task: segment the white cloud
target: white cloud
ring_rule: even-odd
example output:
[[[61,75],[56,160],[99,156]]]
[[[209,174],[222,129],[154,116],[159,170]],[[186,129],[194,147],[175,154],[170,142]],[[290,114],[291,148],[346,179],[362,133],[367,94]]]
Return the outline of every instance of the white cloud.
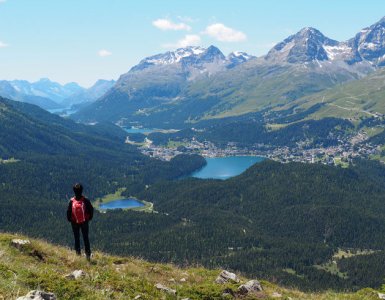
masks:
[[[5,48],[9,46],[9,45],[1,41],[0,42],[0,48]]]
[[[172,44],[164,44],[163,47],[166,48],[183,48],[188,46],[192,46],[199,45],[201,41],[201,37],[198,35],[187,35],[182,39],[177,42],[178,43]]]
[[[188,25],[184,23],[175,23],[167,19],[158,19],[154,21],[153,20],[152,24],[159,29],[164,30],[187,30],[187,31],[191,30],[191,27]]]
[[[103,49],[99,51],[98,50],[98,55],[101,57],[105,57],[113,55],[111,54],[113,53],[107,50]]]
[[[244,33],[228,27],[221,23],[214,23],[216,24],[209,25],[204,32],[204,34],[206,34],[214,38],[219,41],[224,42],[237,42],[244,41],[248,38],[247,37]]]

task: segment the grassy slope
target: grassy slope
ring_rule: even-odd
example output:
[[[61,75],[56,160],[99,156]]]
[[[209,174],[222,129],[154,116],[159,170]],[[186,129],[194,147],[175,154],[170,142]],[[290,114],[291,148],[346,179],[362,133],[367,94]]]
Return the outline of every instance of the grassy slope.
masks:
[[[310,107],[318,103],[327,103],[320,110],[309,116],[309,118],[318,119],[325,117],[329,117],[350,118],[357,121],[360,117],[371,117],[374,113],[385,114],[385,70],[382,69],[360,80],[340,84],[333,88],[308,96],[303,97],[291,103],[287,106],[283,107],[283,109],[293,106],[298,106],[305,109]]]
[[[156,289],[153,285],[160,283],[177,290],[179,299],[187,297],[191,299],[224,299],[220,296],[226,287],[236,289],[236,284],[220,285],[213,283],[220,270],[209,270],[198,267],[182,269],[171,265],[152,263],[136,258],[128,257],[124,258],[106,255],[99,252],[94,253],[94,260],[90,264],[82,257],[78,257],[68,249],[52,245],[40,240],[31,240],[31,245],[21,251],[11,246],[11,239],[25,237],[8,234],[0,234],[0,299],[15,299],[33,289],[39,289],[48,292],[54,292],[59,299],[132,299],[140,294],[142,299],[177,299],[177,296],[168,295]],[[368,289],[362,290],[354,294],[345,294],[332,292],[307,294],[294,290],[286,289],[267,282],[262,282],[264,289],[264,299],[272,299],[273,292],[282,294],[282,299],[320,299],[325,300],[330,299],[378,299],[376,291]],[[87,273],[86,277],[78,281],[64,279],[65,275],[80,268]],[[256,299],[254,296],[242,299]],[[242,282],[248,281],[246,278],[242,278]],[[42,255],[40,259],[37,254]],[[182,278],[186,279],[183,283]]]
[[[270,107],[287,103],[294,99],[331,87],[337,83],[352,79],[352,75],[342,71],[332,78],[328,73],[309,65],[309,67],[305,68],[301,66],[288,64],[280,66],[274,65],[267,65],[254,60],[228,71],[216,75],[209,79],[201,80],[192,83],[187,93],[190,98],[197,98],[204,99],[204,95],[216,95],[221,99],[219,103],[206,113],[205,119],[241,115],[250,112],[257,111],[263,108]]]

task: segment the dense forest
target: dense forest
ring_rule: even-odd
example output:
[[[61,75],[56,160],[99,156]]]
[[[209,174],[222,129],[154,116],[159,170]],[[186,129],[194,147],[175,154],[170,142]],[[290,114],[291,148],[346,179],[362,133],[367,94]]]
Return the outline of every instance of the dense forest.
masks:
[[[165,134],[156,132],[149,135],[149,139],[156,144],[167,144],[169,140],[178,141],[191,140],[193,137],[201,141],[208,140],[220,146],[226,145],[230,142],[236,143],[240,146],[250,147],[256,144],[264,144],[270,146],[285,146],[292,147],[301,141],[307,141],[307,147],[324,146],[329,146],[337,144],[340,137],[346,134],[353,126],[349,121],[333,118],[327,118],[320,120],[311,120],[295,123],[278,130],[270,130],[266,128],[266,124],[260,119],[255,119],[251,118],[244,120],[236,120],[227,123],[210,125],[199,130],[195,130],[191,128],[184,129],[178,132]]]
[[[356,289],[369,286],[377,287],[382,284],[385,273],[383,268],[385,257],[385,167],[379,163],[357,160],[347,169],[318,165],[296,163],[284,164],[268,161],[255,165],[242,174],[226,181],[185,178],[194,170],[203,166],[205,162],[202,157],[181,155],[168,162],[151,159],[142,155],[133,147],[124,143],[125,132],[111,124],[85,126],[49,114],[33,106],[0,100],[0,155],[3,160],[0,164],[0,230],[23,233],[65,245],[72,246],[72,233],[65,217],[67,199],[71,194],[71,185],[79,180],[85,185],[85,194],[92,199],[112,192],[122,187],[126,188],[125,194],[154,203],[154,213],[144,213],[120,210],[96,213],[91,225],[92,248],[123,255],[133,255],[156,261],[173,262],[181,265],[200,264],[210,267],[223,267],[285,284],[311,290],[332,289]],[[363,255],[338,259],[335,263],[338,272],[331,272],[327,267],[339,249],[364,250]],[[330,120],[331,128],[343,126]],[[12,161],[5,163],[4,159],[13,157]]]

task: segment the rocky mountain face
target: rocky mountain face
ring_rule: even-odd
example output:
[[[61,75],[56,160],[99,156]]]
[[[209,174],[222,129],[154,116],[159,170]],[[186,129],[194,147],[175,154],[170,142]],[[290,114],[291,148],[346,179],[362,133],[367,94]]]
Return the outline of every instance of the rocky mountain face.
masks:
[[[352,38],[347,41],[339,42],[328,38],[316,29],[310,27],[304,28],[297,33],[289,37],[272,48],[265,57],[266,61],[275,62],[303,63],[314,61],[338,61],[345,62],[351,65],[359,62],[368,64],[373,67],[379,67],[385,65],[385,17],[371,26],[363,29]]]
[[[234,51],[236,52],[232,52],[227,56],[227,60],[229,63],[227,66],[227,68],[232,68],[249,60],[253,58],[255,58],[255,56],[250,55],[244,52],[238,51]]]
[[[301,63],[314,61],[316,60],[321,61],[328,60],[327,49],[332,49],[339,45],[337,41],[327,38],[319,30],[309,27],[304,28],[294,35],[291,36],[279,43],[270,50],[266,56],[265,59],[274,63],[284,62],[295,63]]]
[[[352,56],[351,63],[362,61],[366,61],[370,62],[373,66],[384,66],[385,62],[385,17],[379,21],[371,26],[363,29],[353,38],[348,41],[347,43],[351,48],[354,55]]]
[[[122,75],[114,87],[94,104],[80,111],[75,117],[80,120],[95,121],[102,120],[119,121],[125,119],[152,118],[162,114],[163,120],[170,120],[172,116],[184,115],[185,120],[237,115],[286,104],[301,97],[329,88],[339,83],[362,78],[385,64],[385,18],[363,30],[350,40],[341,42],[328,38],[315,28],[307,27],[274,46],[265,56],[257,58],[242,52],[234,52],[225,57],[219,49],[213,46],[206,49],[201,47],[187,47],[145,58],[128,72]]]

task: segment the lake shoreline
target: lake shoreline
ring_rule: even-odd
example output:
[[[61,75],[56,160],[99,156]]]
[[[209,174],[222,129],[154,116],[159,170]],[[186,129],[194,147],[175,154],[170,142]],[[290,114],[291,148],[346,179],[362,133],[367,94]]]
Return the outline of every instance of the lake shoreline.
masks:
[[[122,196],[122,193],[127,189],[125,188],[118,188],[115,193],[108,194],[101,198],[98,198],[94,203],[95,208],[101,212],[105,213],[107,211],[112,209],[108,209],[110,208],[105,209],[100,207],[101,204],[107,204],[111,202],[123,199],[131,199],[143,204],[143,206],[135,207],[120,208],[120,209],[144,212],[155,212],[153,208],[153,204],[154,203],[143,200],[137,199],[138,198],[132,196],[126,197]]]

